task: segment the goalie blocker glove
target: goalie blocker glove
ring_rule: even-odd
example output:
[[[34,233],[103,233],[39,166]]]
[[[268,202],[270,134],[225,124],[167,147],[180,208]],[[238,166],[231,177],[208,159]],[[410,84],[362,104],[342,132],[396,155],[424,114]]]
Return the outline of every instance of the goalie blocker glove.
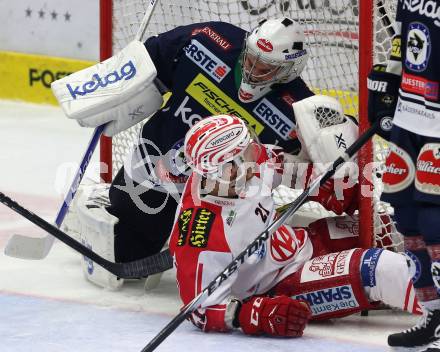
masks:
[[[372,70],[369,75],[367,82],[369,94],[368,95],[368,117],[371,124],[373,124],[378,120],[380,120],[380,128],[377,133],[382,137],[389,140],[392,122],[397,103],[399,84],[400,86],[401,76],[391,73],[385,71],[385,65],[374,65]]]
[[[143,43],[137,41],[133,41],[123,48],[120,52],[108,59],[95,65],[79,71],[52,83],[51,87],[54,94],[67,117],[76,120],[80,126],[89,127],[96,127],[106,123],[104,135],[112,136],[132,126],[155,113],[161,106],[163,102],[163,97],[155,82],[157,71],[151,58]]]

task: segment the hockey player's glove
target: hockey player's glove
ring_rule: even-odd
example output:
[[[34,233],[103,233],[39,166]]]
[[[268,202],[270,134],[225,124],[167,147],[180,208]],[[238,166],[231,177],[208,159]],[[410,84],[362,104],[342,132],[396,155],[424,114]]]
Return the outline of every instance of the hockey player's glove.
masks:
[[[368,77],[368,117],[371,124],[380,119],[380,127],[378,134],[385,139],[389,139],[394,115],[397,103],[399,84],[400,86],[401,77],[393,73],[385,72],[385,65],[375,65],[370,73]]]
[[[278,336],[299,337],[303,335],[303,331],[311,316],[311,312],[307,302],[290,298],[286,296],[280,296],[272,298],[268,297],[262,297],[258,296],[252,298],[243,304],[239,313],[239,324],[245,334],[253,335],[268,334],[274,336]]]

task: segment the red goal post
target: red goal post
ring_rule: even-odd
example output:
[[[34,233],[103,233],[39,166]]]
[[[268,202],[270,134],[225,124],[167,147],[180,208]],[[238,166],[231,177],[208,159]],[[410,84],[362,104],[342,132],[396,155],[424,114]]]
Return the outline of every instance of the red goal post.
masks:
[[[232,23],[248,30],[252,28],[263,18],[285,15],[301,23],[304,27],[311,56],[302,77],[316,93],[333,95],[340,100],[346,113],[356,116],[359,120],[361,133],[368,128],[367,103],[367,86],[366,79],[373,62],[384,62],[391,47],[392,32],[390,23],[393,19],[396,0],[252,0],[248,1],[230,0],[159,0],[147,29],[146,37],[168,30],[178,25],[213,20],[220,20]],[[359,230],[363,247],[369,247],[376,242],[381,241],[383,246],[399,246],[400,238],[391,224],[384,223],[380,212],[392,212],[391,208],[379,201],[381,186],[380,177],[376,177],[380,169],[370,167],[373,161],[382,163],[388,147],[378,137],[373,143],[368,143],[358,155],[360,182],[364,194],[374,187],[373,198],[360,195]],[[101,42],[101,60],[106,59],[133,39],[148,5],[149,0],[100,0],[101,12],[100,34]],[[113,138],[102,137],[100,151],[103,168],[101,176],[105,182],[111,182],[112,176],[122,164],[122,158],[134,140],[140,125]],[[296,195],[285,190],[281,190],[276,194],[282,202],[292,201]],[[320,208],[315,206],[305,209],[307,213],[312,212],[324,216],[329,215]],[[385,241],[378,237],[381,233],[385,236]]]
[[[113,28],[113,0],[100,0],[100,35],[99,33],[100,41],[100,60],[102,61],[112,56],[113,54],[113,42],[112,38]],[[111,183],[112,179],[112,165],[113,161],[112,154],[112,138],[105,136],[101,136],[100,143],[101,179],[107,183]]]
[[[359,91],[358,117],[360,133],[369,128],[367,100],[368,98],[367,83],[367,77],[373,63],[373,51],[374,41],[373,36],[374,0],[359,0],[359,43],[369,43],[364,45],[358,45],[359,74],[358,93]],[[360,171],[359,180],[361,188],[359,203],[359,233],[362,247],[366,248],[371,246],[374,242],[374,207],[373,200],[362,195],[364,187],[369,187],[371,183],[364,173]],[[365,165],[374,161],[372,141],[370,141],[358,152],[358,160],[359,170],[364,170]]]

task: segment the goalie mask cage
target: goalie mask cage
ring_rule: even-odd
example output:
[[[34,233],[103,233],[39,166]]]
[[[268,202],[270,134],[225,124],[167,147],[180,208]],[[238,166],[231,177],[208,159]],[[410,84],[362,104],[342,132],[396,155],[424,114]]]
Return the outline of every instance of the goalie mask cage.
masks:
[[[268,0],[251,0],[247,1],[229,0],[158,0],[142,40],[180,25],[216,20],[228,22],[247,30],[254,28],[262,19],[280,16],[287,16],[302,24],[306,35],[306,47],[310,53],[310,59],[301,76],[315,93],[331,95],[337,98],[342,103],[345,113],[355,116],[360,123],[360,133],[369,127],[367,115],[367,76],[373,63],[384,63],[391,48],[391,40],[394,33],[392,25],[397,0],[294,0],[290,1]],[[376,136],[372,143],[368,143],[358,155],[359,172],[362,191],[360,196],[359,225],[362,247],[369,247],[374,243],[386,247],[400,248],[401,240],[393,225],[383,213],[392,214],[392,209],[387,205],[379,201],[382,186],[380,176],[383,171],[383,163],[387,150],[386,144]],[[101,0],[101,61],[116,53],[134,38],[150,1],[146,0]],[[135,142],[141,123],[128,130],[123,132],[112,138],[103,137],[101,141],[101,161],[105,163],[102,177],[105,182],[111,182],[111,178],[122,165],[123,159]],[[333,215],[315,203],[311,202],[303,206],[302,213],[317,218]],[[275,196],[279,203],[286,203],[292,201],[298,193],[285,188],[276,189]],[[358,231],[355,224],[352,231]],[[364,196],[371,193],[372,197]]]

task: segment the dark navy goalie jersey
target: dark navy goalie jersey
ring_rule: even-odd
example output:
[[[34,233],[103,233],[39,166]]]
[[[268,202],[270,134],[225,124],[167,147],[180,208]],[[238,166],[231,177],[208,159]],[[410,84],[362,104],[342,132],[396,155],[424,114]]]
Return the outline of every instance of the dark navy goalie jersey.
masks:
[[[291,137],[295,130],[295,120],[291,103],[313,95],[302,79],[298,78],[289,83],[273,87],[272,91],[254,102],[242,103],[237,96],[241,78],[240,57],[245,38],[246,32],[238,27],[222,22],[207,22],[180,27],[148,39],[145,45],[156,67],[158,73],[157,77],[168,87],[172,94],[165,106],[152,117],[143,127],[137,146],[125,162],[125,170],[132,179],[139,183],[143,182],[149,186],[158,186],[158,190],[165,190],[172,193],[181,191],[183,185],[186,180],[183,156],[183,143],[186,132],[200,119],[217,114],[228,114],[240,117],[255,131],[262,143],[279,145],[289,152],[297,152],[300,148],[299,140]]]
[[[398,0],[396,20],[401,24],[401,46],[402,80],[399,92],[399,98],[394,119],[394,124],[405,129],[418,134],[431,137],[440,137],[440,98],[439,94],[440,68],[440,2],[423,0]]]

